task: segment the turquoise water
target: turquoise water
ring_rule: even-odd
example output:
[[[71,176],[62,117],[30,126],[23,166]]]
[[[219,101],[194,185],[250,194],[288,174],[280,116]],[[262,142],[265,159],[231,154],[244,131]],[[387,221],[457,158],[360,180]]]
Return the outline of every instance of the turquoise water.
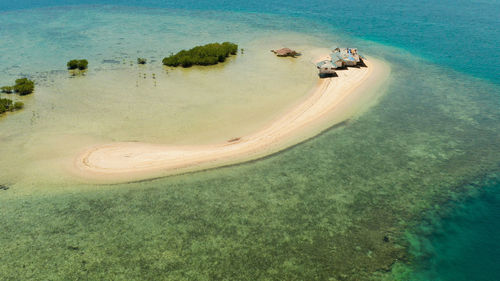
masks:
[[[358,1],[354,3],[313,1],[289,1],[284,5],[270,1],[104,1],[21,1],[0,1],[1,19],[0,32],[1,82],[9,81],[20,74],[62,70],[59,59],[65,61],[76,52],[93,58],[94,64],[114,56],[134,57],[138,50],[158,60],[156,51],[165,53],[212,38],[224,39],[213,30],[200,28],[199,24],[173,26],[152,24],[147,18],[177,15],[220,24],[220,20],[226,20],[229,37],[242,40],[238,31],[295,31],[311,34],[318,44],[354,44],[391,62],[393,69],[392,81],[379,105],[358,120],[288,151],[261,161],[227,169],[115,187],[75,186],[57,185],[67,193],[23,196],[15,191],[30,188],[43,191],[45,186],[32,183],[26,187],[14,181],[1,202],[3,231],[0,240],[4,254],[0,267],[10,281],[23,274],[24,279],[106,279],[111,274],[125,280],[166,276],[172,280],[219,280],[225,278],[236,280],[326,280],[331,277],[340,280],[369,280],[369,274],[386,272],[395,259],[409,261],[412,272],[395,280],[500,280],[498,249],[495,233],[499,231],[498,183],[467,187],[479,191],[464,201],[462,186],[488,174],[498,172],[500,129],[499,103],[500,65],[500,2],[496,1]],[[141,42],[123,40],[117,32],[106,34],[111,30],[134,33],[134,38],[141,38],[141,31],[148,29],[148,49]],[[413,258],[402,253],[407,242],[397,239],[402,228],[411,232],[417,233],[409,240],[420,242],[409,246]],[[67,4],[91,6],[34,10],[22,17],[16,9],[58,6]],[[168,44],[151,35],[172,27]],[[92,4],[107,4],[150,7],[154,9],[103,7]],[[441,205],[448,206],[428,223],[427,212],[441,209]],[[92,45],[85,45],[86,39],[94,36],[103,39]],[[183,35],[194,33],[199,37],[190,38]],[[35,142],[21,143],[16,149]],[[382,242],[385,235],[390,242]]]
[[[497,179],[478,187],[480,191],[462,202],[452,203],[446,215],[442,219],[438,217],[428,221],[431,223],[421,227],[420,232],[416,237],[418,242],[413,245],[413,250],[418,258],[418,271],[412,275],[412,280],[438,280],[442,281],[453,280],[473,280],[482,281],[497,280],[499,276],[498,263],[500,259],[500,242],[497,238],[500,227],[500,184]]]
[[[197,1],[123,0],[102,1],[96,0],[65,0],[43,1],[21,0],[19,1],[1,1],[0,10],[22,9],[28,7],[42,7],[46,6],[100,4],[171,8],[180,9],[254,12],[271,13],[301,17],[313,20],[326,30],[335,29],[347,32],[357,37],[366,38],[407,49],[422,56],[433,62],[447,65],[454,69],[489,79],[496,83],[500,83],[500,53],[497,48],[500,35],[500,21],[498,14],[500,2],[496,0],[458,1],[449,0],[437,1],[430,0],[420,1],[375,1],[365,0],[346,3],[345,1],[288,1],[284,3],[263,0],[249,1],[238,0],[232,1]]]

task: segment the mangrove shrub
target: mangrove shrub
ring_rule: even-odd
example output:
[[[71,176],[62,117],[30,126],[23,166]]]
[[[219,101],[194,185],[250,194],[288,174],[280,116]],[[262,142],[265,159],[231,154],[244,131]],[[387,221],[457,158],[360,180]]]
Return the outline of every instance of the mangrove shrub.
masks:
[[[163,64],[167,66],[178,67],[176,66],[189,67],[195,65],[200,65],[204,66],[209,65],[214,65],[220,62],[224,62],[229,55],[237,55],[238,45],[233,43],[227,42],[223,43],[214,43],[208,44],[201,46],[197,46],[189,50],[182,50],[176,54],[172,54],[172,55],[163,59]]]
[[[3,112],[9,111],[12,105],[12,100],[3,98],[0,98],[0,114],[5,113]]]
[[[67,62],[67,68],[70,70],[76,70],[74,69],[84,70],[88,68],[88,61],[85,59],[78,60],[74,59],[75,60],[69,60],[71,61]]]
[[[9,94],[13,92],[13,87],[9,86],[3,86],[5,87],[1,87],[0,89],[2,93],[5,93]]]
[[[17,101],[13,103],[13,110],[19,110],[23,108],[24,108],[24,103],[19,101]]]
[[[34,90],[34,83],[33,81],[26,78],[20,78],[22,79],[18,79],[15,81],[15,85],[13,86],[13,90],[21,95],[26,95],[31,94]]]
[[[8,111],[14,111],[22,109],[24,106],[25,105],[21,102],[17,102],[13,103],[12,100],[3,98],[0,98],[0,114],[4,113]]]

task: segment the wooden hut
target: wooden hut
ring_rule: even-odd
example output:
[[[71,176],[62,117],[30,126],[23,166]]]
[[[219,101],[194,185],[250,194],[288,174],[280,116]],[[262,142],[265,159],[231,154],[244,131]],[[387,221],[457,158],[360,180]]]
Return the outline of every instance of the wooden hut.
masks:
[[[330,77],[335,75],[336,73],[337,66],[332,63],[333,62],[329,60],[325,60],[316,64],[317,68],[318,68],[320,77]]]
[[[331,57],[331,62],[338,68],[346,67],[345,66],[344,61],[342,57],[337,53],[332,53],[330,57]]]
[[[331,55],[332,61],[336,60],[335,61],[336,64],[341,62],[343,67],[351,66],[355,66],[363,63],[361,57],[358,53],[357,49],[355,48],[336,48]]]
[[[301,54],[295,51],[288,48],[283,48],[281,49],[276,50],[272,50],[270,51],[280,57],[286,57],[291,56],[289,57],[294,57]]]

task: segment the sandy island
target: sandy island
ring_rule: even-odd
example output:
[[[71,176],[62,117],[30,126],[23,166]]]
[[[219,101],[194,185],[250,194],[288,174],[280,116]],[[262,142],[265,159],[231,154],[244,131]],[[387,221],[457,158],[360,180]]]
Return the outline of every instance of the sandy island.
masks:
[[[118,142],[94,147],[83,152],[75,161],[74,172],[85,179],[106,182],[118,182],[138,180],[223,166],[259,158],[284,149],[299,142],[316,135],[323,130],[348,119],[373,102],[377,95],[377,89],[389,76],[390,68],[384,62],[370,58],[365,61],[367,67],[351,67],[345,70],[337,71],[338,77],[319,79],[317,86],[312,90],[305,99],[261,130],[251,135],[238,137],[216,145],[178,146],[161,145],[135,142]]]

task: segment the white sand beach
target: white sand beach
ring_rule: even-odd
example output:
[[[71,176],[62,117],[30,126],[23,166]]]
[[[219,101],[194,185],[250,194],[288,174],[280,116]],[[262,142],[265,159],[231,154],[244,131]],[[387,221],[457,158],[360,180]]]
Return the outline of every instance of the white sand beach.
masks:
[[[130,181],[182,173],[223,166],[259,158],[284,149],[316,135],[321,131],[352,117],[372,104],[377,95],[377,90],[389,76],[390,68],[385,62],[370,58],[366,62],[367,67],[354,67],[337,71],[338,77],[319,79],[316,87],[299,103],[286,113],[255,133],[244,136],[235,136],[235,138],[219,144],[188,146],[175,146],[152,144],[136,142],[121,142],[106,144],[90,148],[78,155],[72,168],[73,172],[84,179],[102,182],[117,182]]]

